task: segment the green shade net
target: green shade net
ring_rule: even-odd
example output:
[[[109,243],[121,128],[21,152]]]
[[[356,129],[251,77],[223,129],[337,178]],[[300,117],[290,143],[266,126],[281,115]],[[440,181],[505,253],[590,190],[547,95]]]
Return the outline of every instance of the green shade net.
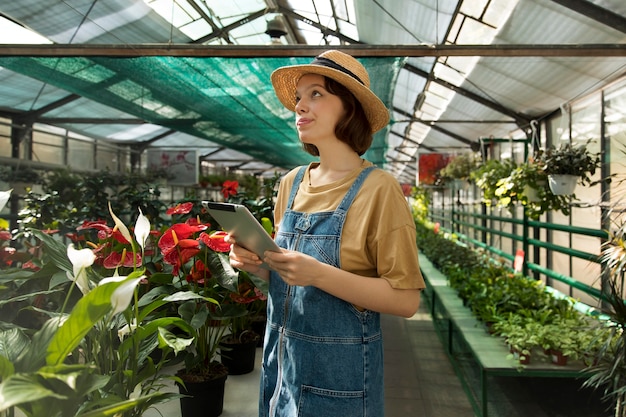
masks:
[[[0,66],[6,68],[127,113],[148,122],[193,135],[241,152],[261,161],[287,169],[315,160],[301,149],[294,123],[294,114],[283,107],[276,97],[270,82],[270,72],[281,66],[309,63],[312,58],[285,58],[155,57],[1,57]],[[403,62],[403,58],[365,58],[359,60],[366,66],[372,81],[372,89],[390,109],[397,75]],[[364,157],[381,167],[384,163],[389,126],[376,134],[372,146]]]

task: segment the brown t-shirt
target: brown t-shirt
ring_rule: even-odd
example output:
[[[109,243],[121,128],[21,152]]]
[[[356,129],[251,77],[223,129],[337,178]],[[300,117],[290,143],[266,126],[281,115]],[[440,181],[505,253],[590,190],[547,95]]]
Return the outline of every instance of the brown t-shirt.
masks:
[[[424,289],[425,285],[419,266],[415,227],[409,205],[396,179],[385,170],[377,169],[368,175],[347,213],[340,246],[340,264],[342,269],[363,276],[385,278],[395,289]],[[318,187],[309,185],[309,169],[318,163],[313,163],[308,167],[295,199],[292,209],[301,212],[313,212],[334,211],[362,170],[373,164],[364,160],[362,165],[341,180]],[[275,209],[275,225],[279,228],[298,167],[285,175],[280,184]]]

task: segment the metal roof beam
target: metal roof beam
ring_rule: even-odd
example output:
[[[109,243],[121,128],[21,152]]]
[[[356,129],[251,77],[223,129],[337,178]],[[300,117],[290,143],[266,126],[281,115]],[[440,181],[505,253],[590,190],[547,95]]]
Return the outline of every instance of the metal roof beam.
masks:
[[[220,29],[214,30],[213,32],[194,41],[193,44],[202,44],[211,40],[215,38],[220,37],[228,36],[228,32],[231,30],[239,27],[265,15],[270,12],[271,9],[265,8],[249,15]],[[230,48],[236,47],[236,45],[221,45]],[[207,47],[206,45],[202,45],[200,46]],[[264,46],[266,48],[268,47]]]
[[[432,152],[436,152],[437,151],[433,148],[428,146],[426,146],[411,139],[407,137],[405,137],[395,132],[391,131],[390,133],[403,139],[403,140],[414,144],[417,145],[418,150],[420,149],[424,149]]]
[[[199,6],[195,0],[187,0],[187,2],[201,17],[205,21],[210,25],[213,30],[213,33],[219,33],[221,38],[225,40],[229,44],[234,44],[230,38],[228,33],[220,30],[220,29],[209,15],[207,15],[203,9]]]
[[[277,11],[292,18],[303,22],[320,30],[324,36],[331,35],[338,38],[342,41],[347,42],[354,45],[363,44],[363,43],[357,40],[351,38],[337,31],[329,29],[329,28],[299,14],[290,9],[280,6],[279,6]],[[329,48],[323,48],[325,49],[320,49],[320,51],[314,54],[314,56],[319,54],[328,49]],[[334,49],[340,49],[339,47]],[[276,45],[279,47],[281,45]]]
[[[436,125],[423,123],[419,119],[415,119],[415,122],[422,123],[428,126],[432,129],[444,134],[454,139],[467,145],[472,145],[473,141],[442,128],[442,127]],[[395,111],[407,117],[411,118],[410,114],[406,112],[396,108]]]
[[[562,6],[574,11],[587,17],[610,27],[623,33],[626,33],[626,18],[612,11],[585,0],[551,0],[554,2]]]
[[[0,56],[36,56],[59,57],[82,56],[127,57],[152,56],[222,57],[254,58],[273,57],[312,57],[328,50],[328,46],[308,45],[210,45],[188,44],[125,44],[121,45],[103,44],[52,44],[48,45],[28,44],[1,44],[0,49]],[[611,44],[506,44],[484,45],[334,45],[334,49],[341,50],[356,57],[429,57],[452,56],[513,57],[626,57],[626,43],[613,43]]]
[[[437,78],[426,72],[410,64],[406,64],[403,68],[417,75],[425,78],[430,81],[434,82],[459,94],[483,105],[489,108],[512,118],[518,126],[523,127],[527,126],[533,118],[531,116],[522,114],[514,111],[488,99],[472,92],[452,84],[444,80]],[[413,118],[411,114],[409,118]]]

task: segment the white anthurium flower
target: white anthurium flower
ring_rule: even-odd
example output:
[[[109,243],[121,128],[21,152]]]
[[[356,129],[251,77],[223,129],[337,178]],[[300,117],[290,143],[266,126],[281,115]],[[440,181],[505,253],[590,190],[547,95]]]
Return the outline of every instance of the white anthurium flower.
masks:
[[[132,243],[132,238],[130,233],[128,229],[124,224],[113,212],[111,207],[111,203],[110,202],[108,203],[109,211],[114,221],[115,225],[120,232],[129,243]]]
[[[147,217],[144,216],[140,208],[138,208],[140,214],[139,215],[136,221],[134,233],[135,233],[135,238],[141,247],[143,253],[146,241],[150,233],[150,229],[151,225]]]
[[[77,285],[83,294],[87,294],[89,291],[89,281],[87,276],[86,269],[94,263],[96,256],[91,249],[87,248],[78,250],[74,248],[74,244],[69,244],[67,250],[67,255],[73,267],[73,273],[71,276],[68,271],[67,275],[70,280],[75,281]]]
[[[117,276],[105,278],[100,281],[99,286],[111,282],[123,282],[120,286],[115,289],[111,296],[111,303],[113,307],[113,315],[123,311],[128,307],[132,299],[135,288],[140,281],[147,277],[144,275],[133,279],[129,279],[125,276]]]
[[[10,197],[10,195],[12,191],[12,188],[11,190],[5,191],[0,192],[0,211],[2,211],[6,205]]]

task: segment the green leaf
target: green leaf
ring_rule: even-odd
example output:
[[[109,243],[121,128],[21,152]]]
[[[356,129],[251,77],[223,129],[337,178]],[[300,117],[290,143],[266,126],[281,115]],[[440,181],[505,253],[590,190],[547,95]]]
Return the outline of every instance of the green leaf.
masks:
[[[14,374],[9,377],[0,384],[0,411],[4,411],[14,406],[25,403],[29,403],[46,398],[52,397],[55,398],[64,399],[67,397],[59,395],[51,390],[42,385],[41,381],[37,375],[19,374]],[[55,415],[51,411],[50,415]]]
[[[170,347],[176,354],[187,349],[194,342],[194,338],[180,338],[171,332],[164,328],[159,328],[159,347],[162,348],[166,346]]]
[[[1,355],[10,361],[15,361],[18,357],[30,344],[30,339],[23,331],[17,328],[0,331],[0,355]],[[1,371],[0,375],[2,375]]]
[[[14,374],[15,370],[12,362],[4,356],[0,354],[0,380],[4,380],[10,376]]]
[[[31,231],[37,238],[41,240],[44,245],[46,252],[60,269],[71,273],[73,270],[72,265],[67,256],[67,248],[59,241],[47,234],[39,230],[33,229]]]
[[[110,300],[113,292],[117,287],[123,283],[123,282],[113,282],[98,286],[91,291],[77,302],[69,317],[54,336],[47,350],[47,355],[46,360],[48,364],[58,364],[62,363],[70,352],[75,349],[86,334],[93,328],[94,324],[103,318],[112,308]]]
[[[15,367],[18,372],[33,372],[35,371],[45,364],[45,355],[50,342],[58,330],[66,316],[58,316],[50,319],[45,322],[41,329],[34,334],[28,348],[22,351],[22,353],[15,362]]]

